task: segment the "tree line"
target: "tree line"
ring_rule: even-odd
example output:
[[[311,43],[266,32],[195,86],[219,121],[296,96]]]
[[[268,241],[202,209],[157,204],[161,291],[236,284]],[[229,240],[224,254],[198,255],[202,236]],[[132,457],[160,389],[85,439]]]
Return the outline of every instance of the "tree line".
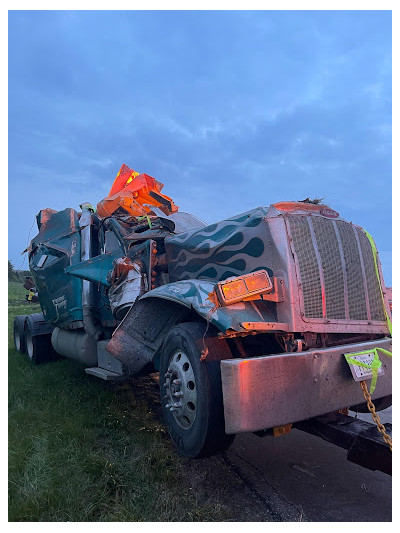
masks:
[[[24,282],[26,277],[31,275],[29,271],[30,270],[15,270],[13,265],[9,259],[8,261],[8,281]]]

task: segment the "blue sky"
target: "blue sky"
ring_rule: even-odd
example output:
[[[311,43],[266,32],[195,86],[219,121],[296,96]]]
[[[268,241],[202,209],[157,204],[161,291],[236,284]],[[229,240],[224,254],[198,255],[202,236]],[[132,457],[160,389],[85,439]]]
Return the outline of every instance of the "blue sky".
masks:
[[[83,201],[96,203],[106,195],[122,162],[165,183],[164,191],[182,208],[210,223],[246,210],[278,201],[320,197],[345,218],[363,226],[375,237],[381,258],[387,286],[391,283],[391,11],[150,11],[10,11],[9,16],[9,258],[18,269],[34,217],[41,208],[77,207]],[[37,233],[34,225],[30,238]]]

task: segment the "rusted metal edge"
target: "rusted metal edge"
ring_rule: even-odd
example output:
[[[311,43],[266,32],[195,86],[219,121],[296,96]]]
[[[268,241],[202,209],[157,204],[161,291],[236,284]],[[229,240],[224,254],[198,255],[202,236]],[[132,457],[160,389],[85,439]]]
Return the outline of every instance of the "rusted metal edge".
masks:
[[[261,332],[276,331],[289,331],[289,324],[285,323],[277,322],[241,322],[240,325],[243,329],[257,331]]]

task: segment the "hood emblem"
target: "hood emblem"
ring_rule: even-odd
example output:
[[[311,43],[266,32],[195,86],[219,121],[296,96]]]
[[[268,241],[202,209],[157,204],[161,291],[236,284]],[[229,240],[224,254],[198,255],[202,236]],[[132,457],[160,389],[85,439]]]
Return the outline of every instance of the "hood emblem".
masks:
[[[339,213],[331,209],[327,208],[324,208],[320,209],[320,214],[326,217],[332,218],[336,218],[339,217]]]

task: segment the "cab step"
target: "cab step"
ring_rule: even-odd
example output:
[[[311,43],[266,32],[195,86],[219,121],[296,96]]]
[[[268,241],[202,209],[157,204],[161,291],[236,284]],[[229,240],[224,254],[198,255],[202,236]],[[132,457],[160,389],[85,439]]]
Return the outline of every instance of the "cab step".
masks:
[[[92,375],[101,379],[109,381],[127,381],[132,380],[132,376],[117,373],[110,370],[98,367],[93,367],[91,368],[86,368],[85,371],[87,374]]]

